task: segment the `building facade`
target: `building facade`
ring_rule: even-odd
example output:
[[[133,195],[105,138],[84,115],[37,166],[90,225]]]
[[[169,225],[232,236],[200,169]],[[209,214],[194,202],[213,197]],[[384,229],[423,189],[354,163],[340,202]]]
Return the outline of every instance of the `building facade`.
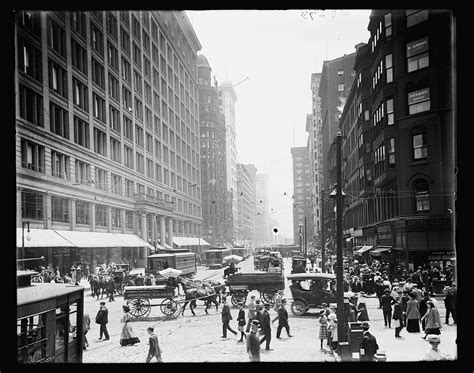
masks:
[[[273,244],[272,230],[276,227],[271,226],[269,205],[268,180],[268,174],[260,173],[256,173],[256,207],[255,230],[255,246],[259,247]]]
[[[301,244],[303,248],[305,243],[310,243],[311,237],[309,232],[311,231],[310,220],[312,212],[311,199],[311,167],[307,146],[303,147],[295,147],[291,148],[291,154],[293,158],[293,183],[294,187],[293,198],[293,236],[295,244]],[[305,231],[307,235],[304,237]]]
[[[238,231],[235,245],[250,247],[255,247],[255,230],[256,208],[256,178],[257,170],[255,166],[251,164],[246,164],[248,165],[237,163],[237,174],[238,214]]]
[[[97,11],[89,12],[17,11],[15,20],[15,55],[17,227],[28,225],[45,233],[52,230],[81,232],[83,238],[91,232],[111,234],[135,234],[152,247],[173,246],[173,236],[201,236],[201,199],[198,90],[196,63],[196,55],[201,46],[185,12],[153,11]],[[74,262],[88,262],[94,271],[95,265],[122,258],[142,267],[146,261],[147,249],[132,250],[126,245],[113,250],[106,246],[82,248],[79,243],[72,249],[46,249],[48,266],[67,268]],[[37,256],[38,252],[26,254]]]
[[[202,55],[198,55],[197,65],[198,71],[199,95],[201,163],[201,180],[202,214],[203,221],[202,226],[203,238],[213,246],[222,246],[228,239],[225,216],[230,214],[225,212],[227,191],[226,182],[226,155],[225,120],[219,106],[219,94],[217,82],[211,80],[211,68],[206,57]]]
[[[356,243],[370,247],[370,255],[403,264],[408,270],[437,260],[442,265],[455,260],[453,211],[456,186],[455,175],[455,136],[453,74],[453,21],[451,12],[431,10],[376,10],[371,13],[368,29],[371,35],[367,45],[357,55],[355,66],[358,83],[353,85],[343,117],[344,189],[350,197],[346,202],[344,225],[346,232],[357,232]]]
[[[219,99],[221,111],[224,115],[226,132],[225,131],[226,141],[226,182],[228,195],[227,196],[227,205],[226,211],[230,211],[228,215],[226,213],[226,221],[230,230],[231,241],[236,240],[238,233],[238,207],[237,178],[237,159],[236,136],[236,128],[235,105],[238,98],[231,82],[224,82],[219,85]]]

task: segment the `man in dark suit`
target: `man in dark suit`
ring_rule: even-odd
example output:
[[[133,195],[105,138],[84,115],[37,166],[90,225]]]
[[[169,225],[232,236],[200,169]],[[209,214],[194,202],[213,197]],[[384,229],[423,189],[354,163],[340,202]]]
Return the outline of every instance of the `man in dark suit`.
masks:
[[[286,303],[286,299],[282,299],[282,303],[278,309],[278,314],[272,321],[272,323],[278,319],[279,322],[276,334],[276,339],[281,339],[280,335],[283,328],[285,328],[289,337],[293,337],[290,333],[288,321],[288,313],[285,307]]]
[[[105,307],[105,302],[101,301],[100,304],[100,308],[96,316],[96,323],[101,325],[100,326],[100,331],[99,340],[101,340],[103,335],[105,336],[105,340],[109,340],[109,336],[106,325],[108,322],[108,310],[106,306]]]
[[[377,343],[376,339],[368,330],[370,326],[367,321],[362,323],[363,334],[360,346],[360,361],[374,361],[374,357],[379,347]]]
[[[156,334],[154,334],[154,328],[152,327],[148,327],[147,330],[150,336],[149,339],[149,351],[146,359],[146,363],[149,363],[155,357],[157,362],[162,362],[161,351],[159,344],[158,338]]]
[[[391,327],[392,311],[392,307],[393,299],[390,294],[390,290],[386,289],[384,291],[385,294],[382,296],[381,301],[382,308],[384,320],[385,327]]]
[[[264,335],[264,337],[260,340],[260,344],[261,344],[265,341],[266,342],[266,346],[265,350],[269,351],[274,349],[270,349],[271,335],[271,324],[269,311],[270,309],[270,304],[266,303],[268,304],[265,304],[261,319],[262,321],[261,329]]]
[[[227,330],[231,331],[234,335],[237,335],[237,332],[230,327],[229,324],[230,320],[232,320],[232,317],[230,309],[226,301],[226,297],[222,298],[223,305],[222,312],[221,311],[222,319],[222,338],[227,338]]]
[[[445,307],[446,311],[445,318],[445,324],[449,325],[449,317],[451,313],[453,320],[454,324],[456,324],[456,304],[455,295],[451,287],[448,287],[447,290],[444,300]]]
[[[427,307],[426,302],[430,300],[429,293],[430,292],[426,291],[424,292],[424,296],[419,303],[419,309],[420,317],[424,316],[427,310]],[[422,330],[426,330],[425,329],[426,320],[424,318],[421,322],[422,328]]]

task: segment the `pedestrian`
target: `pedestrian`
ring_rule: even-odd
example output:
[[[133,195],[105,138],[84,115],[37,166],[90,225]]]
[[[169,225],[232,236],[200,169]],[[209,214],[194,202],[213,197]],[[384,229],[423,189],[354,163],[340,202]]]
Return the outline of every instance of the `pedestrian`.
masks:
[[[290,330],[288,320],[288,313],[285,306],[286,306],[286,299],[283,299],[282,302],[279,307],[277,312],[278,312],[277,316],[272,320],[272,323],[278,319],[279,324],[278,325],[277,329],[276,336],[277,339],[281,339],[280,335],[283,328],[285,328],[287,333],[288,337],[292,337],[291,333],[290,335]]]
[[[427,335],[439,335],[441,327],[441,321],[437,307],[436,308],[431,300],[427,302],[426,301],[427,309],[426,313],[422,316],[422,320],[426,320],[425,336],[421,338],[426,339]]]
[[[440,343],[440,337],[437,335],[428,335],[427,339],[430,344],[430,348],[425,354],[423,358],[423,361],[433,361],[452,360],[452,357],[448,354],[438,348],[438,347]]]
[[[426,304],[429,300],[430,302],[429,292],[425,290],[423,300],[422,298],[420,302],[419,300],[419,311],[421,316],[425,315],[425,314],[427,310],[427,306]],[[422,318],[421,321],[421,327],[424,332],[425,328],[426,320]]]
[[[149,349],[148,354],[146,359],[146,363],[150,363],[154,356],[156,358],[157,362],[161,363],[162,362],[161,351],[158,340],[158,336],[154,333],[154,329],[153,327],[149,327],[148,326],[147,331],[149,335]]]
[[[257,314],[256,318],[259,322],[259,327],[261,330],[262,326],[262,319],[264,307],[260,300],[257,300],[256,302],[257,310]]]
[[[250,333],[247,337],[246,342],[246,346],[249,357],[251,362],[259,362],[260,360],[260,344],[259,339],[257,333],[259,327],[259,323],[258,320],[254,319],[253,321],[252,319]]]
[[[401,338],[400,333],[404,326],[403,318],[403,314],[399,295],[398,294],[395,298],[393,305],[393,312],[392,319],[394,320],[395,332],[395,337],[397,338]]]
[[[390,290],[386,288],[384,291],[385,294],[382,297],[381,301],[385,327],[391,328],[392,308],[393,299],[390,295]]]
[[[90,329],[90,317],[88,313],[84,313],[83,316],[83,350],[87,350],[85,349],[90,346],[89,345],[86,335]]]
[[[241,335],[241,337],[239,341],[237,342],[243,342],[243,338],[245,337],[246,339],[246,335],[244,331],[244,328],[246,324],[245,317],[245,312],[243,304],[243,302],[240,302],[239,305],[239,311],[237,320],[238,324],[238,330],[240,331]]]
[[[407,322],[406,329],[408,333],[416,332],[420,332],[420,324],[419,320],[420,316],[419,309],[419,304],[416,299],[416,295],[411,291],[409,294],[410,299],[407,303]]]
[[[250,300],[248,307],[248,321],[246,329],[246,333],[249,333],[252,323],[252,321],[256,319],[257,315],[257,309],[255,301],[255,295],[251,295]]]
[[[419,303],[422,299],[423,297],[423,291],[421,290],[420,289],[417,284],[413,284],[412,289],[411,287],[411,292],[415,294],[416,298],[416,299]]]
[[[122,346],[133,345],[140,342],[139,338],[135,336],[135,335],[131,326],[130,322],[132,318],[132,317],[129,313],[130,309],[127,305],[123,305],[123,308],[124,314],[121,320],[124,324],[122,328],[122,330],[120,338],[120,345]]]
[[[325,310],[324,309],[320,311],[319,324],[319,337],[321,345],[320,346],[320,350],[324,350],[323,345],[323,341],[328,339],[328,321],[327,319]]]
[[[448,287],[446,293],[444,300],[446,314],[445,315],[445,324],[449,326],[449,317],[451,313],[453,319],[453,323],[456,324],[456,308],[455,295],[453,291],[452,287]]]
[[[374,357],[379,347],[377,343],[376,337],[372,335],[369,331],[370,326],[368,322],[363,322],[362,325],[363,333],[360,345],[360,361],[374,361]]]
[[[358,314],[357,319],[359,321],[369,321],[369,318],[366,304],[367,300],[365,292],[361,291],[357,301],[357,305],[356,312]]]
[[[332,313],[329,315],[328,330],[329,332],[330,330],[330,341],[329,345],[332,350],[336,350],[338,346],[338,333],[337,322],[338,322],[336,313]]]
[[[111,302],[115,300],[114,297],[115,288],[116,288],[114,279],[113,277],[109,277],[109,279],[107,282],[107,290],[109,294],[109,302]]]
[[[401,303],[401,307],[403,316],[403,324],[405,328],[406,326],[406,319],[407,303],[410,298],[408,295],[408,291],[403,289],[402,294],[400,299]]]
[[[238,333],[229,326],[230,320],[232,320],[232,317],[230,309],[226,301],[226,297],[222,298],[223,305],[221,313],[222,317],[222,338],[227,338],[227,330],[231,331],[235,336]]]
[[[266,346],[265,350],[269,351],[274,349],[270,349],[271,335],[271,324],[269,311],[270,309],[270,304],[266,303],[263,310],[261,318],[262,320],[261,329],[264,335],[262,339],[261,338],[259,343],[261,344],[265,341],[266,342]]]
[[[100,301],[100,308],[96,316],[96,323],[100,325],[100,329],[99,340],[101,340],[103,335],[105,336],[105,340],[109,340],[109,333],[108,333],[106,324],[108,323],[108,310],[106,306],[104,301]]]

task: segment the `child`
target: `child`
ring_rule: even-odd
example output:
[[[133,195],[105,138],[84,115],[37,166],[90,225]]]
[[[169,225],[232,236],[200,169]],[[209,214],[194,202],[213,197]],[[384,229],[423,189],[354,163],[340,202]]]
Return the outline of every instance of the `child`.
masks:
[[[238,322],[238,330],[240,331],[241,335],[241,337],[239,341],[237,342],[243,342],[243,338],[245,337],[246,339],[246,335],[244,331],[246,323],[245,317],[245,313],[244,306],[243,302],[240,302],[239,305],[239,311],[237,320]]]
[[[320,311],[319,324],[319,335],[321,346],[320,350],[324,350],[323,345],[323,341],[327,339],[327,327],[328,323],[326,315],[326,311],[324,309]]]

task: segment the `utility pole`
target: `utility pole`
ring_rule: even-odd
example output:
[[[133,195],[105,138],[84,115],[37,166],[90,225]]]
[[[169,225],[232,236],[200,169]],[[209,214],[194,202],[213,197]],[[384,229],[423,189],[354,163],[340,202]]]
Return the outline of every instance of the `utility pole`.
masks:
[[[304,220],[304,247],[305,257],[307,257],[307,219],[305,215]]]
[[[321,266],[321,270],[324,274],[326,272],[325,267],[325,260],[326,262],[325,255],[325,244],[324,223],[324,188],[322,188],[321,191],[321,205],[320,203],[321,209],[321,235],[320,233],[322,247],[321,245],[321,262],[322,262]]]
[[[345,335],[344,331],[345,327],[344,296],[343,278],[342,235],[342,167],[341,156],[342,136],[340,130],[336,137],[336,156],[337,154],[336,167],[337,180],[336,191],[336,199],[337,207],[336,211],[337,243],[336,282],[337,280],[337,318],[338,342],[345,342]]]

